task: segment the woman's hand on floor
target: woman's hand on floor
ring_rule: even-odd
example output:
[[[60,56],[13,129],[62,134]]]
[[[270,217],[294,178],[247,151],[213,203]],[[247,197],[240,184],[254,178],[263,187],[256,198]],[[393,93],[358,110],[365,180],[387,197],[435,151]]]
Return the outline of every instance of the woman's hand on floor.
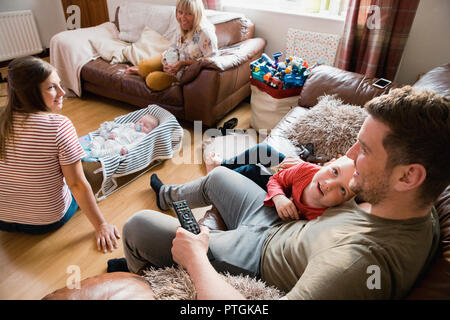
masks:
[[[119,247],[118,239],[120,239],[120,234],[116,226],[115,226],[106,222],[101,224],[97,230],[95,235],[97,240],[97,244],[98,250],[103,251],[105,254],[109,250],[111,252]]]

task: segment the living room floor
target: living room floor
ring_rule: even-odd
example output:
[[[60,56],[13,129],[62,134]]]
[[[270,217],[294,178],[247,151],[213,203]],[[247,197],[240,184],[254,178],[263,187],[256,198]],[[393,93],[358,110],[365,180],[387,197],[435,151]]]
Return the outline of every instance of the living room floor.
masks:
[[[63,287],[73,279],[73,266],[79,267],[81,280],[93,276],[106,272],[107,260],[124,256],[122,241],[119,248],[113,252],[103,253],[97,250],[93,227],[80,209],[61,229],[48,234],[35,236],[15,233],[0,232],[0,300],[19,299],[40,299],[50,292]],[[107,221],[116,225],[121,232],[125,222],[136,212],[145,209],[158,210],[155,200],[155,195],[148,185],[151,173],[157,173],[164,183],[180,184],[193,180],[206,174],[204,164],[191,164],[176,158],[166,161],[147,172],[123,188],[98,203],[101,210]],[[120,115],[135,111],[133,107],[127,104],[89,94],[82,98],[69,98],[65,100],[62,113],[72,120],[79,136],[83,136],[89,132],[97,129],[102,122],[111,120]],[[234,116],[240,120],[236,128],[248,130],[250,122],[250,104],[243,102],[222,120],[218,126]],[[193,125],[186,122],[180,122],[183,128],[190,133],[191,141],[184,141],[184,148],[190,148],[191,158],[202,159],[201,141],[194,140]],[[0,83],[0,107],[6,103],[6,83]],[[199,219],[207,208],[198,208],[193,210],[195,216]],[[3,69],[1,73],[5,74],[7,70]],[[173,215],[169,210],[165,213]]]

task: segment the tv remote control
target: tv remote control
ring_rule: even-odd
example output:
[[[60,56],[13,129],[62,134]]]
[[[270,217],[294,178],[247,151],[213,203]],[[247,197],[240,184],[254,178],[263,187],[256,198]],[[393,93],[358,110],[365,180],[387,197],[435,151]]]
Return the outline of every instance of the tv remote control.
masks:
[[[187,204],[187,200],[182,200],[180,201],[172,202],[172,207],[178,218],[182,227],[187,230],[195,234],[199,234],[200,232],[200,228],[191,210]]]

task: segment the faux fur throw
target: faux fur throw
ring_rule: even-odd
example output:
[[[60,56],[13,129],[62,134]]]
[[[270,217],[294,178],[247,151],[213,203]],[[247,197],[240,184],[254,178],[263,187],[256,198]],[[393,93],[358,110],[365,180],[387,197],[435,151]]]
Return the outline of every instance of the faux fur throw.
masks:
[[[358,106],[345,104],[338,98],[334,96],[324,95],[318,99],[318,104],[297,118],[290,128],[286,130],[286,134],[295,146],[304,145],[310,142],[314,144],[315,151],[315,155],[321,157],[325,160],[329,160],[338,156],[339,154],[344,155],[349,148],[355,143],[358,133],[368,113],[362,107]]]
[[[144,271],[143,277],[149,282],[151,287],[154,292],[156,300],[195,300],[197,295],[192,281],[188,273],[183,269],[175,267],[168,267],[163,269],[159,269],[151,268]],[[248,276],[235,276],[228,274],[221,274],[227,282],[235,288],[248,299],[253,300],[273,300],[281,298],[284,294],[276,288],[267,286],[264,282],[252,278]]]

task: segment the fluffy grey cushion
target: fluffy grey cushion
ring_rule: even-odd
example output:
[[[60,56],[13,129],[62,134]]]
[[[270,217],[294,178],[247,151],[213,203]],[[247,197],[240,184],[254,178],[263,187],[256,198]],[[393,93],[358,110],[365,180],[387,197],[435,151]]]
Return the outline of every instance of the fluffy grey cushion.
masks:
[[[149,282],[151,287],[155,294],[155,299],[160,300],[196,300],[196,291],[192,281],[188,273],[183,269],[172,267],[168,267],[163,269],[158,269],[152,268],[148,269],[143,272],[143,277]],[[253,300],[271,300],[281,298],[284,294],[275,288],[267,286],[264,282],[245,276],[233,276],[229,274],[222,275],[225,280],[248,299]]]
[[[338,98],[334,96],[324,95],[318,99],[317,105],[312,108],[307,112],[298,117],[292,125],[285,133],[295,146],[304,145],[310,142],[314,144],[316,156],[322,156],[326,161],[336,157],[340,154],[343,155],[355,142],[359,131],[368,113],[362,107],[358,106],[345,104]]]

